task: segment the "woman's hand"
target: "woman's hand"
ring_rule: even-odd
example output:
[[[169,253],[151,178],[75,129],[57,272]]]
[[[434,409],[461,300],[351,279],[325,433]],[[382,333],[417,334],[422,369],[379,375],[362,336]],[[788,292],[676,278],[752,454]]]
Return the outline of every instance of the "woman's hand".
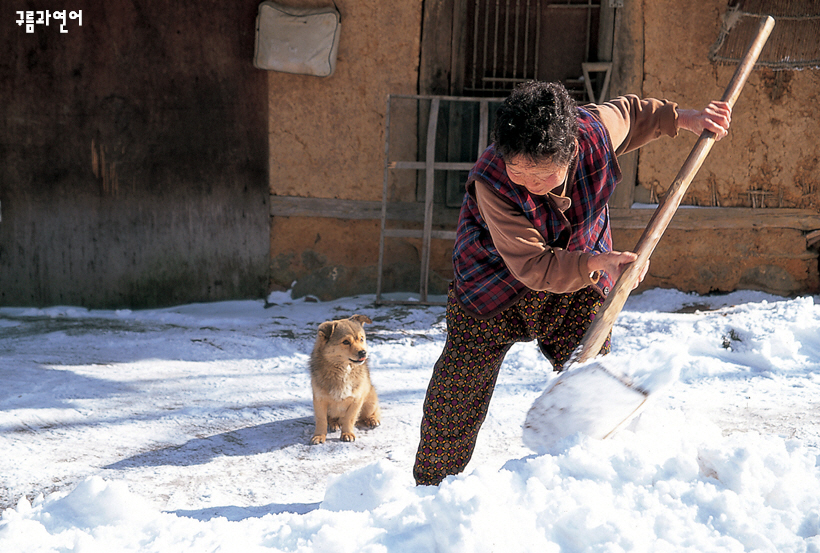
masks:
[[[711,101],[708,106],[701,111],[695,110],[678,109],[678,126],[699,135],[705,130],[711,131],[715,134],[716,140],[719,140],[728,134],[728,130],[731,122],[731,117],[732,109],[726,102],[718,101]]]
[[[637,254],[630,252],[623,252],[613,251],[598,254],[591,257],[588,262],[588,268],[592,271],[602,271],[608,273],[614,280],[618,279],[623,271],[631,264],[637,260]],[[638,279],[633,286],[633,290],[643,281],[648,271],[649,261],[647,261],[642,269]]]

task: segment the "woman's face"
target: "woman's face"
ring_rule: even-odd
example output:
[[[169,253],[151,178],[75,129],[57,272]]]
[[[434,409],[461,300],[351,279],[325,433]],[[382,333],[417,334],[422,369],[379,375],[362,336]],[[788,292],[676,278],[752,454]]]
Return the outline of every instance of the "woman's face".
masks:
[[[544,195],[562,185],[566,178],[569,165],[559,165],[549,161],[534,162],[518,154],[505,162],[508,175],[513,183],[524,187],[533,195]]]
[[[525,156],[518,155],[506,160],[507,173],[513,183],[525,187],[531,194],[544,195],[560,186],[565,182],[571,161],[565,164],[558,164],[548,160],[533,161]],[[574,145],[576,154],[578,150],[577,140]]]

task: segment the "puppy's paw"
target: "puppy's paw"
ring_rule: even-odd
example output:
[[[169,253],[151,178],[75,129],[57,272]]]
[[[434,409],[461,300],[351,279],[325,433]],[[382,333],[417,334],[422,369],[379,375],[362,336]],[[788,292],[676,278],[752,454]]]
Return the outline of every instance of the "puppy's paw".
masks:
[[[358,422],[358,426],[371,429],[376,427],[380,425],[380,418],[373,416],[362,419]]]
[[[317,445],[325,443],[326,439],[326,435],[314,435],[310,441],[310,445]]]
[[[342,432],[341,435],[341,441],[346,442],[351,442],[355,441],[356,437],[354,433],[350,432]]]
[[[341,428],[341,424],[339,420],[340,419],[328,419],[328,431],[331,432],[338,430]]]

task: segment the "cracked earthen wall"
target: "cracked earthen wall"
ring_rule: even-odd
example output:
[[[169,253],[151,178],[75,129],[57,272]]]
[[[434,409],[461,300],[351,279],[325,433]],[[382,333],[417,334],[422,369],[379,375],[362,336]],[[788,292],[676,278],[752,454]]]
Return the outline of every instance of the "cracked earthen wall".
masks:
[[[385,98],[388,93],[412,94],[417,92],[422,10],[422,1],[400,2],[338,0],[343,26],[336,74],[326,79],[269,72],[268,77],[269,105],[270,189],[273,195],[372,201],[381,200],[383,172]],[[772,192],[763,196],[766,206],[818,209],[817,121],[820,72],[813,70],[781,72],[754,70],[736,106],[731,135],[714,146],[684,202],[699,206],[750,207],[749,188]],[[790,227],[756,230],[706,227],[693,231],[669,230],[658,246],[644,287],[661,286],[702,293],[747,287],[787,294],[818,290],[817,254],[805,248],[805,232]],[[677,101],[684,107],[702,107],[711,99],[720,97],[735,67],[713,65],[706,56],[718,33],[726,0],[660,0],[639,2],[639,33],[643,55],[625,61],[627,65],[643,66],[643,77],[628,91]],[[273,216],[271,223],[271,288],[286,289],[296,280],[295,294],[313,294],[325,298],[375,291],[379,221]],[[674,140],[662,139],[640,150],[635,199],[639,201],[661,194],[669,186],[697,138],[686,134]],[[388,250],[386,286],[409,291],[418,289],[419,244],[406,240]],[[433,241],[431,292],[442,292],[452,274],[449,245]],[[616,249],[632,249],[641,233],[637,229],[613,228]],[[413,200],[413,188],[409,187],[401,200]],[[636,5],[627,3],[623,13],[634,11]]]
[[[768,207],[820,209],[820,170],[818,153],[820,109],[820,70],[775,71],[757,68],[751,74],[735,106],[730,136],[716,144],[691,186],[684,203],[699,206],[752,207],[749,190],[764,192],[756,196]],[[707,55],[718,34],[727,0],[659,0],[644,3],[645,34],[644,95],[670,99],[687,108],[702,108],[712,99],[719,99],[732,76],[736,66],[716,65],[708,60]],[[676,140],[658,140],[640,151],[639,178],[641,186],[661,194],[671,183],[695,141],[695,135],[688,133]]]
[[[272,195],[363,201],[382,201],[386,100],[388,94],[416,94],[417,90],[421,27],[422,1],[335,0],[341,16],[341,33],[335,74],[328,78],[268,72],[269,106],[270,189]],[[296,280],[295,294],[311,294],[326,298],[375,291],[379,235],[379,220],[290,217],[273,216],[271,227],[271,288],[286,289]],[[397,274],[411,289],[418,289],[418,249],[409,242],[391,250],[387,265],[402,263],[410,271],[416,266],[416,274]],[[298,1],[301,7],[329,5],[325,0]],[[414,192],[411,187],[398,199],[412,200]],[[414,146],[416,138],[414,134],[405,138]]]
[[[820,210],[820,173],[818,163],[818,121],[820,117],[820,70],[778,71],[756,68],[751,74],[735,106],[730,134],[715,144],[684,198],[683,204],[732,208],[753,207],[806,209],[815,214]],[[763,227],[769,213],[763,208],[737,215],[726,209],[725,220],[737,219],[737,223],[691,230],[668,230],[653,254],[649,275],[643,287],[661,286],[702,293],[750,288],[781,294],[816,293],[819,289],[817,251],[806,247],[806,230],[790,225]],[[727,0],[659,0],[643,2],[644,40],[643,95],[669,99],[687,108],[702,108],[712,99],[720,99],[737,66],[715,65],[706,57],[718,34]],[[677,139],[659,139],[640,150],[635,199],[641,201],[657,198],[670,186],[697,138],[685,130]],[[641,235],[638,230],[614,229],[615,247],[631,249]]]

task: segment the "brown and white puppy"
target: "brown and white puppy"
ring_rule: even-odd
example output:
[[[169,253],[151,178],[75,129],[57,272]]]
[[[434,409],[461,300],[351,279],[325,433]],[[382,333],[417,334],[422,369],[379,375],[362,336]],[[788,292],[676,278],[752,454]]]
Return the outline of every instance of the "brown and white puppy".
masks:
[[[355,440],[354,425],[370,428],[380,425],[380,409],[376,392],[371,382],[367,360],[366,336],[362,324],[372,322],[367,316],[354,314],[351,318],[324,322],[319,327],[309,365],[310,369],[315,422],[315,429],[310,445],[325,443],[328,430],[334,431],[341,427],[341,441],[350,442]]]

